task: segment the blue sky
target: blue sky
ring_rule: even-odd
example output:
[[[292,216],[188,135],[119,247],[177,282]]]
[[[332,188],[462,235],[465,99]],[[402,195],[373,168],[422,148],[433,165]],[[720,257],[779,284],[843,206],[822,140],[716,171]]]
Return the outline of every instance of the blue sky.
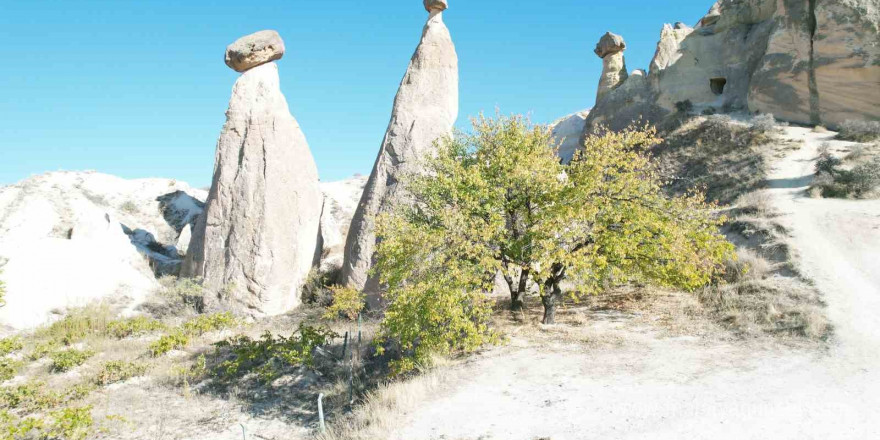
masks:
[[[0,0],[0,35],[3,41],[3,67],[0,71],[0,186],[46,171],[91,169],[130,178],[169,176],[201,187],[210,184],[216,142],[236,73],[223,64],[224,47],[240,36],[262,29],[277,29],[285,40],[287,52],[279,63],[284,93],[309,142],[324,182],[370,171],[389,119],[393,98],[427,17],[420,0],[259,0],[255,1],[157,0]],[[683,21],[692,26],[709,8],[714,0],[552,0],[530,1],[492,0],[453,0],[444,17],[455,41],[460,61],[461,94],[459,127],[467,128],[469,116],[498,107],[504,113],[530,113],[534,122],[548,122],[592,105],[602,62],[591,51],[601,35],[609,30],[623,35],[627,42],[627,64],[630,70],[649,66],[663,22]]]

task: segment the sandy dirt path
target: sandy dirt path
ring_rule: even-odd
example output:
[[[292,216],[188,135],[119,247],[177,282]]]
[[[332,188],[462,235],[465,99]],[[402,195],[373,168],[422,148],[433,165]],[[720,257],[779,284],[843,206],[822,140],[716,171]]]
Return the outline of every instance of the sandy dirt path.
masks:
[[[806,141],[803,147],[775,163],[768,192],[793,233],[793,246],[800,256],[802,271],[815,281],[828,303],[828,315],[836,328],[835,339],[828,352],[740,343],[716,343],[693,338],[662,338],[648,334],[623,346],[588,350],[562,345],[536,347],[514,338],[510,346],[495,349],[458,367],[447,390],[411,412],[393,438],[402,440],[453,439],[555,440],[576,439],[855,439],[880,438],[880,343],[880,206],[878,202],[819,200],[804,197],[819,146],[832,135],[812,133],[809,129],[788,128],[785,136]]]

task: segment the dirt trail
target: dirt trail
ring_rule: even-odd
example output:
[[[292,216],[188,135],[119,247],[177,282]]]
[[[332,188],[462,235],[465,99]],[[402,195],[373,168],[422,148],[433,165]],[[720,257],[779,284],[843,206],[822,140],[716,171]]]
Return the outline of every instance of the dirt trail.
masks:
[[[786,137],[805,140],[804,147],[775,163],[768,192],[793,233],[793,248],[799,253],[804,274],[815,281],[827,301],[829,317],[837,329],[829,352],[737,343],[712,342],[693,338],[665,338],[644,334],[621,346],[588,350],[564,345],[535,347],[514,338],[513,343],[472,359],[458,368],[448,390],[412,412],[393,438],[411,440],[434,439],[496,439],[513,440],[556,439],[857,439],[880,438],[880,420],[875,413],[880,404],[880,269],[880,202],[818,200],[805,197],[818,147],[832,135],[812,133],[809,129],[788,128]]]

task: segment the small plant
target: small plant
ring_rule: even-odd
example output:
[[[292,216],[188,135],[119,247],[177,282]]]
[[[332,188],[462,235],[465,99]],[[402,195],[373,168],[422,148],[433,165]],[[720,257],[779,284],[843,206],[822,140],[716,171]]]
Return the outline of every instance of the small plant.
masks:
[[[50,409],[61,403],[62,399],[57,393],[50,391],[45,383],[40,381],[35,381],[16,386],[4,388],[0,389],[0,407],[10,409],[20,410],[26,413],[43,410]]]
[[[53,340],[48,340],[50,341],[39,342],[35,344],[28,355],[28,358],[33,361],[41,359],[45,357],[50,353],[57,350],[60,346],[60,344]]]
[[[217,351],[228,349],[232,354],[232,358],[219,364],[213,371],[216,376],[224,380],[231,380],[250,373],[255,373],[260,382],[267,383],[278,377],[285,368],[302,365],[309,367],[314,367],[313,352],[316,348],[327,344],[339,335],[328,329],[301,324],[298,330],[289,337],[275,336],[268,331],[258,340],[254,340],[247,336],[238,336],[221,341],[215,344]]]
[[[71,345],[81,341],[88,336],[96,334],[104,334],[108,323],[111,320],[109,308],[104,305],[96,305],[72,310],[63,318],[46,327],[39,329],[34,335],[39,339],[46,339],[59,342],[64,345]]]
[[[0,382],[4,382],[11,379],[15,377],[19,369],[22,365],[22,362],[14,359],[6,358],[2,358],[0,361]]]
[[[143,375],[147,371],[147,366],[141,363],[122,361],[110,361],[103,364],[95,380],[98,385],[107,385],[127,380],[131,378]]]
[[[180,331],[175,331],[168,335],[164,335],[150,345],[149,350],[152,357],[158,357],[163,355],[172,350],[180,349],[188,345],[190,340],[189,336]]]
[[[52,361],[51,370],[54,372],[65,372],[83,364],[96,353],[90,350],[68,349],[51,353],[50,358]]]
[[[109,322],[107,326],[107,334],[118,339],[123,339],[129,337],[142,335],[157,332],[165,329],[165,325],[160,321],[147,317],[140,316],[130,318],[117,320]]]
[[[182,327],[183,332],[192,336],[200,336],[209,332],[237,327],[240,321],[234,317],[229,311],[223,313],[219,313],[199,316],[185,323]]]
[[[49,438],[57,438],[67,440],[83,440],[89,437],[93,431],[94,422],[91,414],[92,406],[65,408],[50,414],[50,424],[47,433]]]
[[[711,106],[706,108],[701,112],[702,115],[707,116],[715,115],[717,112],[716,108]]]
[[[751,121],[751,129],[753,133],[771,134],[780,131],[777,125],[778,125],[773,114],[765,113],[753,117]]]
[[[120,210],[126,213],[130,214],[134,214],[138,212],[138,208],[136,204],[133,202],[129,200],[120,205]]]
[[[35,437],[43,430],[43,420],[32,417],[27,417],[23,419],[11,414],[3,409],[0,413],[0,439],[5,440],[30,439]]]
[[[880,138],[880,121],[872,121],[846,120],[840,127],[838,138],[844,140],[856,142],[869,142]]]
[[[844,161],[832,155],[827,147],[823,147],[815,166],[816,177],[810,190],[811,194],[821,195],[822,197],[839,198],[863,198],[868,197],[880,187],[880,156],[857,164],[850,169],[843,168]],[[851,158],[854,162],[866,153],[862,152]]]
[[[165,276],[159,280],[162,287],[159,292],[159,296],[166,298],[172,306],[180,305],[184,309],[190,309],[198,313],[203,313],[205,308],[203,279],[179,278],[171,276]]]
[[[329,289],[332,293],[332,303],[327,309],[323,316],[326,319],[334,319],[340,316],[344,317],[350,320],[356,319],[365,306],[365,295],[357,289],[349,287],[338,286],[334,286]]]
[[[9,337],[0,339],[0,356],[5,356],[18,351],[22,350],[24,346],[21,338],[17,336],[13,336]]]

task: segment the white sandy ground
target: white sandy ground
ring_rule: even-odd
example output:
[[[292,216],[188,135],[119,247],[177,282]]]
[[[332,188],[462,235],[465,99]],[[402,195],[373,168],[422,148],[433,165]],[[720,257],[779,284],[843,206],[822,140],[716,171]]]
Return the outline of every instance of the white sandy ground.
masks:
[[[768,343],[721,343],[693,338],[666,338],[647,335],[621,348],[584,350],[562,345],[533,347],[514,336],[511,344],[476,357],[457,368],[448,390],[413,410],[399,423],[400,429],[392,438],[403,440],[440,439],[524,439],[880,439],[880,219],[880,202],[810,199],[805,194],[819,146],[834,136],[799,128],[787,128],[786,137],[805,141],[804,146],[775,163],[768,192],[793,234],[793,247],[799,255],[802,269],[824,294],[828,315],[837,330],[828,351],[782,347]]]

